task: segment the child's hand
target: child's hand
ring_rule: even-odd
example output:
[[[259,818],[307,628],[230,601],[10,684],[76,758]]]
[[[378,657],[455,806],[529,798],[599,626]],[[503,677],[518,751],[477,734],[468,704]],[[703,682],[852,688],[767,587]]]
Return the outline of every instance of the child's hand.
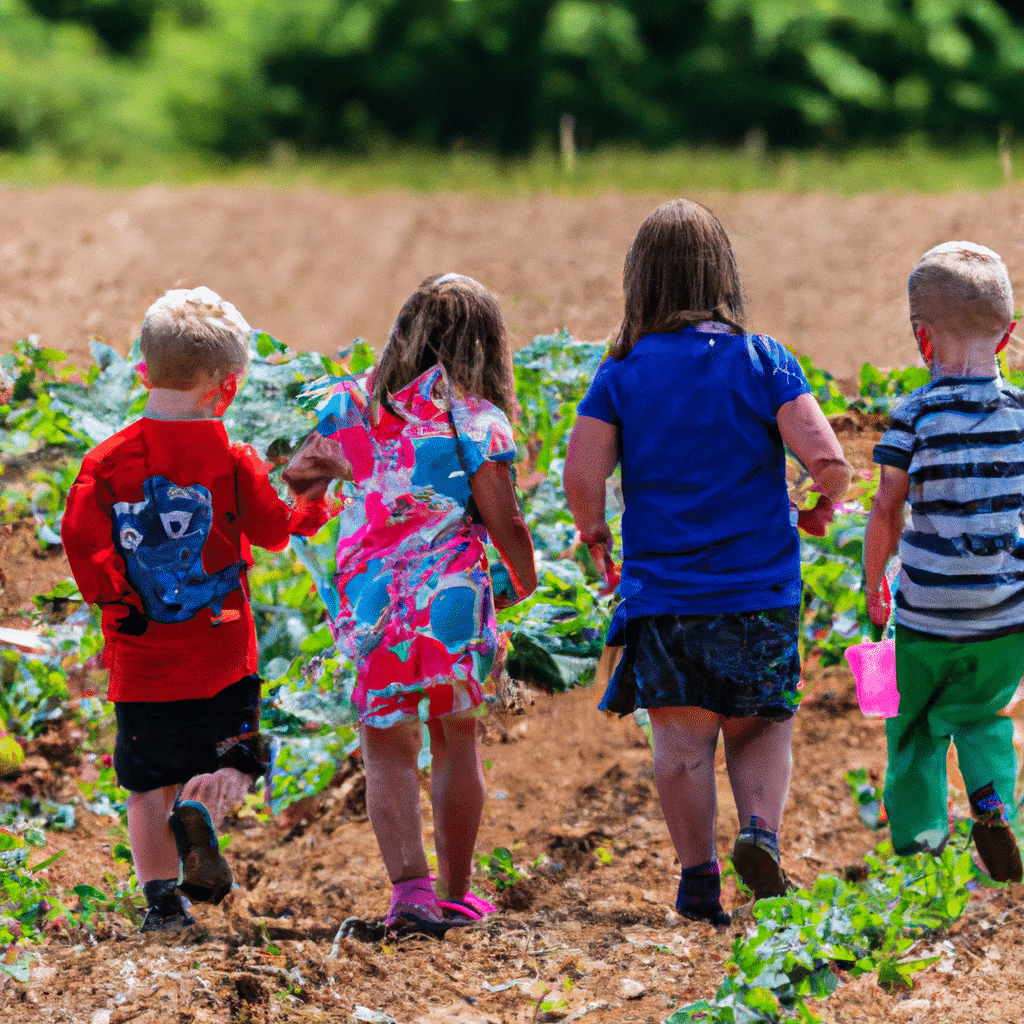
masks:
[[[812,509],[798,511],[797,522],[798,527],[808,534],[814,536],[823,537],[829,524],[834,520],[835,504],[824,494],[820,494],[816,503]]]
[[[883,630],[889,619],[892,608],[891,594],[887,578],[883,574],[877,589],[866,591],[866,601],[869,618],[873,626]]]
[[[331,480],[336,479],[352,479],[352,468],[337,441],[323,437],[317,432],[313,432],[296,451],[282,473],[282,478],[298,502],[309,504],[323,497]]]
[[[620,570],[610,555],[615,544],[611,532],[606,523],[601,523],[599,526],[589,531],[586,535],[580,534],[581,541],[586,544],[600,576],[605,585],[599,592],[599,596],[607,596],[614,592],[618,585],[620,578]]]

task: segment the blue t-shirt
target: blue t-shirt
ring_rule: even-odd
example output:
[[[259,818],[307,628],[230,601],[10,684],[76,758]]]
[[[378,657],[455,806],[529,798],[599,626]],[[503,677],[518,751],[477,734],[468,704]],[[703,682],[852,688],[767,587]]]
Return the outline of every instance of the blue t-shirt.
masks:
[[[624,603],[616,619],[656,614],[702,614],[762,610],[800,604],[799,538],[790,520],[784,448],[776,421],[777,409],[810,389],[796,358],[772,337],[690,328],[677,333],[643,336],[623,361],[607,360],[600,367],[577,412],[618,427],[624,510],[622,519],[623,567],[619,591]]]

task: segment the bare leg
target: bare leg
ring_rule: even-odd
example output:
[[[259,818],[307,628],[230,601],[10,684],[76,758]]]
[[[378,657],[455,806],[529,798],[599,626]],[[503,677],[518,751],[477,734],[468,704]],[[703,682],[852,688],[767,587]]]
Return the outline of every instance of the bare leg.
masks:
[[[180,799],[201,802],[209,811],[214,828],[219,830],[226,814],[243,803],[252,783],[251,777],[234,768],[222,768],[211,774],[204,774],[193,777],[182,787]]]
[[[130,792],[127,801],[128,831],[137,880],[140,886],[150,881],[157,880],[177,879],[179,874],[179,860],[173,836],[168,823],[168,817],[179,788],[175,784],[142,793]]]
[[[423,844],[417,760],[422,743],[422,729],[419,723],[401,723],[383,730],[365,725],[360,727],[363,757],[366,773],[366,794],[368,814],[377,839],[388,875],[392,883],[429,876],[429,868]]]
[[[701,708],[649,708],[654,750],[654,776],[666,824],[681,866],[686,868],[716,860],[715,835],[717,812],[717,789],[714,763],[719,731],[723,717]]]
[[[774,722],[758,717],[724,719],[722,727],[728,771],[741,829],[749,826],[752,815],[760,818],[764,826],[777,834],[780,828],[792,770],[792,743],[793,720]]]
[[[474,848],[482,816],[486,793],[486,787],[477,740],[477,718],[457,713],[429,721],[432,759],[432,802],[435,844],[438,862],[438,892],[442,899],[461,901],[469,886]]]

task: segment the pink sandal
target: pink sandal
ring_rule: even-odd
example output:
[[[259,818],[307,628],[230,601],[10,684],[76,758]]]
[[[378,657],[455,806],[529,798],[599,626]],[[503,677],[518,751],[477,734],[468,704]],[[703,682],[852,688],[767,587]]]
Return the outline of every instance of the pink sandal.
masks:
[[[428,878],[418,878],[394,883],[388,915],[384,921],[385,932],[399,935],[419,934],[442,938],[450,928],[463,926],[478,918],[457,905],[440,903]],[[462,920],[445,915],[446,908],[456,912],[461,916]]]
[[[498,908],[482,897],[467,889],[461,901],[438,901],[441,907],[469,918],[474,921],[479,920],[486,915],[497,912]],[[436,876],[430,875],[430,883],[437,882]]]
[[[468,889],[462,899],[461,904],[473,911],[480,917],[493,913],[498,912],[498,907],[492,904],[482,897],[469,890]]]

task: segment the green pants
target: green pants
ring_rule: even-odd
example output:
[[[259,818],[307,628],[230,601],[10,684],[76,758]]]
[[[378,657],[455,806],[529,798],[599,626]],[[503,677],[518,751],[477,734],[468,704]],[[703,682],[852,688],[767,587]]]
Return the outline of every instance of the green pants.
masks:
[[[970,642],[951,640],[896,626],[896,667],[900,704],[898,716],[886,720],[888,760],[884,796],[895,852],[904,855],[924,849],[939,850],[948,837],[948,789],[946,759],[951,740],[955,745],[968,796],[991,782],[1003,803],[1015,833],[1021,837],[1021,824],[1014,798],[1016,767],[1012,720],[999,714],[1008,704],[1024,674],[1024,633]]]

